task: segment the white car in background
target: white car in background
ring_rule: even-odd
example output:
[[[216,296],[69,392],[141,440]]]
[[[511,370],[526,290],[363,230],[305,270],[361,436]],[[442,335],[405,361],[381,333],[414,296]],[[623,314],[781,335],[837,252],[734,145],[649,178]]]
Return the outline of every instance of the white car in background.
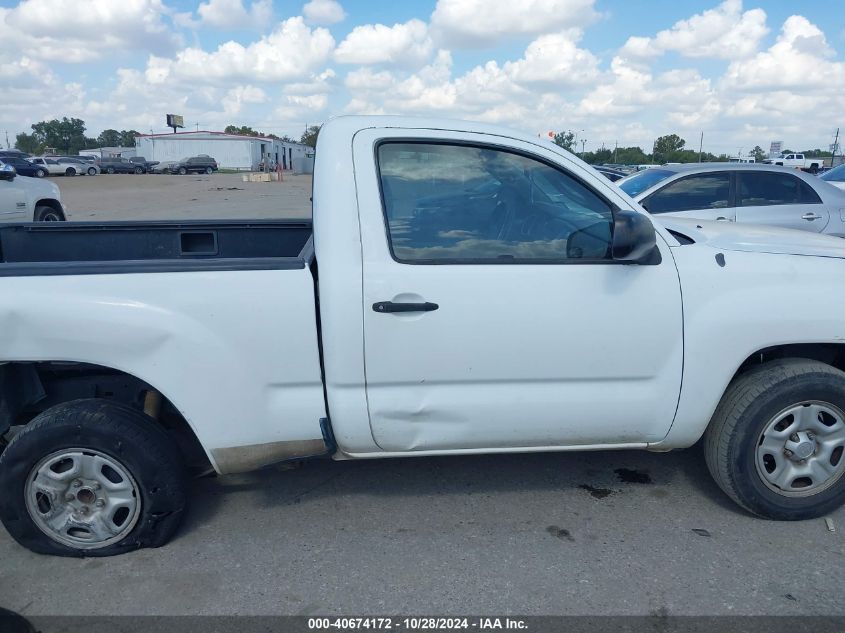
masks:
[[[822,174],[819,178],[840,189],[845,190],[845,164],[842,164]]]
[[[83,173],[80,166],[76,165],[68,165],[60,163],[56,158],[46,157],[35,157],[28,159],[32,164],[43,168],[47,171],[49,175],[61,175],[72,176]]]
[[[0,223],[18,222],[62,221],[66,219],[65,210],[62,205],[60,191],[56,184],[31,177],[17,175],[15,168],[0,161]]]

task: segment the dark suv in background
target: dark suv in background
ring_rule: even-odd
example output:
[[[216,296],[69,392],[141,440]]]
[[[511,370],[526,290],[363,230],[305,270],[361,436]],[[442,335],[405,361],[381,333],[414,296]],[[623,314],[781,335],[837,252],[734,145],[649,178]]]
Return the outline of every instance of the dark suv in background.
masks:
[[[159,164],[159,161],[148,161],[145,157],[139,156],[128,158],[128,160],[132,163],[143,167],[145,173],[149,173],[152,169],[154,167]]]
[[[218,166],[215,160],[207,155],[200,155],[183,159],[171,165],[170,170],[172,174],[203,173],[209,174],[218,170]]]
[[[140,174],[145,173],[146,169],[144,165],[134,163],[127,159],[116,157],[105,157],[100,159],[99,164],[102,173],[112,174],[117,173],[131,173]]]

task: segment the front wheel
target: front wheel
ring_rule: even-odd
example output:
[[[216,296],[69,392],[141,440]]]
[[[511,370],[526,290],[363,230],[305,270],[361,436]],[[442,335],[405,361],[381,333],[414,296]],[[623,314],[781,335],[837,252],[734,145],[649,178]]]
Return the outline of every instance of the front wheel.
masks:
[[[97,174],[97,170],[94,168],[92,167],[88,169],[87,172],[89,176],[92,176]]]
[[[114,174],[115,172],[115,171],[114,167],[108,167],[105,171],[109,174]]]
[[[126,405],[100,399],[87,399],[60,404],[42,413],[14,437],[0,457],[0,518],[9,532],[20,544],[37,553],[67,556],[108,556],[144,547],[157,547],[168,541],[179,525],[185,508],[185,483],[178,452],[166,432],[141,412]]]
[[[207,167],[205,170],[205,173],[209,175],[212,174],[213,170],[211,167]]]
[[[38,206],[35,210],[33,221],[38,222],[63,221],[65,220],[64,215],[59,211],[49,206]]]
[[[143,168],[139,167],[137,167],[134,169],[134,173],[137,174],[142,174],[143,172]]]
[[[76,174],[76,172],[74,168],[67,168],[65,172],[65,175],[69,177],[71,176],[75,176]]]
[[[721,489],[742,507],[762,517],[779,520],[798,520],[814,518],[830,513],[845,502],[845,372],[814,360],[788,359],[766,363],[742,375],[730,386],[716,411],[705,435],[704,447],[708,468]]]
[[[36,170],[35,175],[37,178],[44,178],[47,174],[46,170],[41,169],[37,169],[39,170]]]
[[[187,173],[187,169],[184,167],[180,167],[178,171],[179,174],[182,175],[186,175]]]

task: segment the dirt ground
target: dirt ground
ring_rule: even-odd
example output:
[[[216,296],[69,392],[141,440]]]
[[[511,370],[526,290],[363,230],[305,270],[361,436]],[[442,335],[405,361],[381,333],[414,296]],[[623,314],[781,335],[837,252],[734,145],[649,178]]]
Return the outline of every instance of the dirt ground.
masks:
[[[308,175],[285,175],[283,182],[256,183],[243,181],[241,174],[215,174],[209,175],[102,175],[93,177],[53,178],[61,190],[62,200],[68,212],[68,219],[75,221],[121,220],[214,219],[233,218],[294,218],[311,217],[310,201],[312,177]]]

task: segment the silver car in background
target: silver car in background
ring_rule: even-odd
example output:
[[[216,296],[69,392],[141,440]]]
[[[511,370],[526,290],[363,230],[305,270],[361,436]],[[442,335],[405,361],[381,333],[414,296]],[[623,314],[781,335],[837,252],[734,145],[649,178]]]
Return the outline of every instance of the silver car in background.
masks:
[[[699,163],[693,164],[662,166],[638,172],[615,183],[652,214],[776,226],[845,237],[845,191],[817,177],[795,169],[757,164]]]

